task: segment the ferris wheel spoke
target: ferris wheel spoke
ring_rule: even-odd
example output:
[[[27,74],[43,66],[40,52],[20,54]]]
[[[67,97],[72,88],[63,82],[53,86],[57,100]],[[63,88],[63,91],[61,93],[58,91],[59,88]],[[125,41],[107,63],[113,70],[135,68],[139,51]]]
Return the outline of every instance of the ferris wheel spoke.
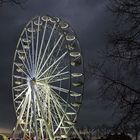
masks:
[[[37,75],[38,76],[41,72],[47,63],[54,51],[59,43],[63,36],[64,35],[61,35],[54,46],[53,45],[53,49],[51,51],[49,55],[45,61],[43,65],[42,65],[42,61],[40,64],[40,67],[41,65],[43,66],[39,68]],[[42,56],[42,58],[43,58],[43,57]]]
[[[51,113],[50,113],[50,119],[51,121],[50,121],[51,122],[51,128],[53,133],[55,131],[55,129],[54,127],[56,124],[53,123],[57,121],[54,121],[54,118],[52,117],[54,115],[52,111],[52,105],[51,105],[51,110],[50,111]],[[52,103],[51,103],[52,104]]]
[[[49,83],[49,79],[54,78],[55,77],[56,79],[56,77],[64,75],[69,74],[69,71],[66,71],[66,72],[55,74],[57,75],[48,76],[50,77],[45,77],[41,79],[37,80],[38,81],[43,81],[48,79],[48,81]]]
[[[31,76],[27,74],[23,69],[24,68],[22,68],[18,65],[15,63],[15,64],[18,68],[19,69],[28,77],[29,77]]]
[[[37,71],[39,64],[41,54],[44,41],[44,39],[46,31],[47,24],[47,20],[46,20],[44,29],[43,33],[40,47],[38,57],[36,60],[37,61],[36,68],[36,73],[37,75]]]
[[[15,131],[16,132],[18,127],[20,124],[22,120],[23,115],[25,111],[25,109],[27,105],[27,101],[28,95],[26,95],[25,99],[21,107],[20,113],[18,117],[17,115],[17,121],[16,125],[14,129],[14,131],[12,135],[12,139],[15,135]]]
[[[61,63],[61,62],[62,61],[58,62],[56,66],[51,68],[48,72],[47,74],[48,76],[53,75],[55,71],[56,71]]]
[[[13,75],[13,77],[18,79],[27,80],[27,78],[17,75]]]
[[[57,128],[53,133],[54,134],[58,133],[56,132],[61,128],[59,127],[63,124],[64,116],[65,118],[64,114],[61,118],[61,120]]]
[[[59,125],[58,115],[55,109],[54,105],[52,105],[52,109],[54,113],[55,114],[51,113],[52,115],[52,117],[54,121],[57,126]],[[54,118],[54,116],[55,116],[55,117]]]
[[[55,114],[55,118],[53,119],[57,119],[55,121],[57,120],[57,128],[58,126],[59,125],[61,120],[62,120],[62,117],[60,117],[60,113],[56,107],[56,102],[54,101],[54,97],[53,99],[50,93],[52,104],[53,105],[51,105]],[[52,112],[52,117],[54,115]],[[56,116],[57,116],[57,117],[56,118]]]
[[[37,110],[39,119],[38,119],[41,131],[41,138],[44,139],[43,126],[43,121],[42,123],[43,120],[41,116],[41,115],[38,103],[37,104]]]
[[[65,126],[64,122],[63,121],[65,116],[64,114],[66,113],[66,111],[60,102],[59,102],[59,99],[56,96],[53,96],[53,94],[52,95],[53,96],[53,101],[55,101],[56,102],[56,105],[55,106],[57,110],[57,112],[59,112],[58,109],[59,108],[59,110],[61,110],[63,115],[62,116],[59,114],[59,116],[61,118],[61,123],[59,124],[59,128],[61,125]],[[67,105],[67,103],[64,104],[65,107]],[[67,133],[67,131],[64,129],[65,133]],[[55,133],[58,131],[56,130]],[[54,94],[55,94],[55,91],[54,91]],[[60,116],[61,116],[61,117]]]
[[[40,102],[40,105],[41,103],[43,107],[42,108],[43,112],[45,109],[48,109],[48,103],[47,105],[48,101],[46,97],[47,96],[48,96],[44,91],[40,91],[39,89],[37,90],[36,91],[37,95],[38,93],[38,98]],[[39,102],[37,102],[38,108],[38,112],[42,111],[41,110],[39,104]],[[44,111],[44,115],[45,113],[47,119],[48,115],[47,117],[48,113],[47,112],[47,115]],[[42,114],[40,113],[39,113],[40,115]]]
[[[24,113],[28,102],[27,103],[28,99],[28,95],[30,94],[26,94],[25,100],[24,101],[22,105],[20,113],[17,119],[18,119],[17,122],[15,129],[16,131],[19,124],[20,124]],[[14,130],[14,132],[15,132],[15,131]],[[13,133],[13,135],[14,135],[14,134]]]
[[[55,101],[54,103],[54,99],[52,99],[51,93],[46,93],[45,90],[46,92],[45,88],[43,93],[46,95],[47,95],[47,98],[49,95],[50,101],[49,102],[51,103],[50,106],[51,104],[51,109],[49,109],[49,107],[48,102],[46,102],[45,103],[47,106],[48,114],[50,112],[51,117],[52,117],[56,124],[58,126],[62,118],[59,116],[59,119],[57,118],[58,114],[58,109],[57,112],[55,106],[54,108]],[[47,99],[44,100],[47,101]],[[54,111],[55,115],[53,113]],[[42,94],[42,93],[41,92],[41,94]],[[40,98],[41,98],[41,97],[40,96]],[[53,110],[53,111],[52,112],[52,110]],[[55,117],[54,118],[54,116],[55,116]]]
[[[53,99],[51,98],[50,98],[51,96],[51,90],[48,94],[48,91],[46,94],[47,89],[45,88],[44,87],[43,91],[40,96],[42,95],[43,97],[40,97],[43,99],[41,100],[48,101],[47,99],[49,98],[51,99],[50,102],[51,102],[52,99],[52,101],[53,103]],[[44,98],[44,96],[46,96],[45,99]],[[48,105],[47,104],[47,106],[48,106]]]
[[[62,78],[54,80],[51,80],[47,83],[49,84],[62,81],[71,79],[69,77],[65,77],[63,78]]]
[[[53,61],[53,64],[47,68],[43,73],[42,71],[42,75],[41,73],[37,78],[39,79],[41,77],[50,69],[58,62],[64,57],[65,57],[65,55],[69,52],[66,52],[58,58],[54,63]]]
[[[22,93],[25,93],[28,88],[28,87],[24,89],[14,100],[15,101],[16,100],[24,94]]]
[[[57,117],[56,118],[57,114],[55,113],[55,115],[49,110],[49,112],[47,114],[50,113],[56,124],[58,124],[60,122],[56,119]],[[48,109],[47,102],[44,103],[46,107],[45,107],[45,109]],[[41,97],[40,97],[41,98]],[[52,105],[53,106],[53,105]],[[54,117],[55,116],[55,117]]]
[[[40,26],[39,22],[40,24],[40,17],[38,17],[38,21],[37,30],[36,43],[35,56],[35,72],[34,70],[36,76],[37,61],[38,53],[39,39],[40,33],[39,35]]]
[[[56,130],[54,132],[55,135],[56,133],[60,127],[63,123],[64,115],[60,115],[62,114],[66,114],[63,112],[65,112],[60,104],[59,104],[57,99],[52,96],[52,93],[51,95],[54,106],[55,109],[57,114],[58,114],[59,118],[59,123]],[[58,110],[58,108],[59,108],[59,109]],[[61,110],[61,111],[60,112],[60,110]]]
[[[28,61],[27,56],[25,50],[23,50],[25,54],[25,57],[27,61],[27,65],[25,63],[23,60],[21,60],[24,66],[24,65],[28,73],[29,73],[29,75],[31,76],[31,68],[30,68],[29,61]],[[28,65],[28,66],[27,66]]]
[[[43,54],[39,65],[37,69],[37,74],[38,76],[38,71],[40,71],[40,68],[43,62],[45,55],[50,43],[53,33],[56,27],[56,24],[54,24],[50,35],[48,41],[46,45],[46,47]],[[45,65],[46,65],[46,64],[45,63]]]
[[[61,43],[58,47],[58,49],[57,53],[54,57],[54,59],[52,56],[49,62],[48,66],[52,64],[52,62],[58,60],[55,58],[57,58],[59,53],[61,50],[62,44],[63,46],[64,39],[64,37]],[[48,76],[49,75],[51,74],[51,76],[62,62],[60,61],[55,67],[54,69],[53,66],[50,70],[50,72],[48,72]]]
[[[62,118],[63,117],[59,114],[64,114],[65,111],[64,110],[62,107],[62,106],[57,99],[57,98],[52,95],[51,94],[53,103],[55,106],[55,108],[59,116],[60,121]]]
[[[66,72],[62,72],[64,73],[58,74],[54,77],[49,78],[47,82],[48,82],[48,84],[59,82],[65,81],[70,79],[69,75],[69,71],[68,73]]]
[[[45,122],[44,122],[46,126],[47,131],[50,139],[53,139],[53,134],[51,130],[50,130],[46,119],[44,110],[42,108],[40,100],[38,95],[35,91],[36,99],[37,97],[37,102],[39,105],[40,110],[42,115]]]
[[[69,93],[69,90],[64,88],[51,85],[50,86],[51,88],[65,93]]]
[[[37,129],[39,127],[40,124],[38,124],[38,122],[40,122],[40,119],[42,119],[40,118],[40,112],[39,111],[41,110],[38,108],[38,102],[35,102],[35,113],[36,113],[36,120],[38,125],[37,126]],[[38,137],[39,137],[39,134]],[[36,98],[36,97],[35,97]],[[36,100],[36,99],[35,100]]]
[[[61,61],[56,64],[58,65],[56,65],[50,69],[47,73],[48,76],[53,75],[53,74],[58,68],[61,63]],[[51,65],[51,64],[50,63],[50,65]],[[49,65],[48,64],[48,66],[49,66]]]
[[[53,133],[55,131],[54,126],[58,127],[59,123],[60,123],[60,119],[58,117],[58,113],[54,110],[54,106],[52,104],[51,106],[53,109],[52,108],[53,112],[51,111],[49,111],[51,115],[52,119],[52,123]],[[54,120],[54,121],[53,122],[53,120]]]
[[[44,139],[46,138],[44,138],[43,127],[43,122],[42,121],[38,122],[40,123],[41,134],[41,138]]]
[[[35,69],[35,60],[34,55],[35,57],[35,53],[34,50],[35,52],[34,47],[34,39],[33,26],[33,21],[31,21],[31,27],[32,31],[31,35],[32,41],[32,63],[33,67],[32,72],[34,77]]]
[[[57,52],[56,57],[58,56],[60,52],[63,45],[65,39],[63,37],[63,39],[60,45],[59,44],[59,48]]]
[[[46,107],[49,112],[48,107],[48,101],[49,93],[47,91],[49,90],[43,87],[41,92],[39,89],[37,92],[41,100],[42,100],[43,106],[46,110]],[[48,115],[48,114],[47,113],[47,115]]]
[[[65,100],[61,97],[52,89],[52,94],[53,92],[52,96],[54,97],[54,101],[55,99],[57,103],[58,104],[62,111],[63,114],[65,112],[63,108],[62,107],[62,102],[64,103],[64,106],[68,104]],[[61,102],[60,101],[60,100],[63,101]]]
[[[29,135],[31,138],[31,133],[33,129],[32,126],[33,115],[32,106],[31,109],[30,114],[31,112],[29,123]]]
[[[24,100],[24,98],[19,105],[16,110],[16,114],[17,113],[23,104]]]
[[[31,52],[29,48],[29,58],[31,69],[32,74],[33,76],[32,68],[33,70],[33,65],[32,61]],[[29,36],[28,35],[27,30],[25,30],[26,38],[28,40],[29,40]]]
[[[23,137],[24,139],[27,133],[27,127],[29,119],[29,114],[31,102],[31,94],[29,94],[28,99],[27,103],[28,101],[27,108],[26,117],[24,129],[24,135]]]
[[[51,122],[52,123],[50,110],[51,108],[50,107],[50,103],[51,99],[50,101],[50,95],[48,95],[47,98],[47,108],[48,116],[47,117],[49,121],[48,120],[48,125],[51,126]],[[48,91],[48,93],[49,93],[49,92]]]
[[[68,65],[61,69],[58,66],[59,66],[61,62],[58,63],[58,65],[55,66],[55,67],[51,73],[47,75],[51,75],[51,76],[55,74],[56,75],[59,74],[62,72],[66,69],[68,68]],[[58,70],[59,69],[59,70]],[[56,74],[55,73],[56,73]]]
[[[76,111],[69,103],[66,103],[68,102],[64,100],[61,96],[57,94],[57,92],[52,89],[51,89],[55,95],[57,98],[58,96],[58,99],[62,101],[64,104],[68,104],[68,108],[69,106],[73,111],[77,112]],[[60,89],[60,91],[61,91],[61,90]]]
[[[53,57],[51,57],[49,63],[47,63],[46,68],[50,66],[53,62],[54,60],[55,62],[55,58]],[[55,65],[53,66],[55,67],[50,68],[48,72],[47,71],[47,75],[51,75],[52,71],[54,71],[54,69],[57,69]],[[61,61],[56,65],[60,66],[58,65],[62,62]]]
[[[46,64],[46,68],[47,67],[52,64],[52,63],[55,59],[55,58],[52,53],[52,58],[51,56],[49,60]],[[56,41],[54,41],[54,46],[56,43]],[[50,46],[48,49],[48,53],[49,52],[49,50]],[[48,55],[50,54],[46,54]],[[49,72],[48,71],[48,73],[49,73]]]
[[[20,39],[21,43],[25,56],[25,60],[26,58],[27,62],[28,67],[27,67],[30,74],[32,72],[31,67],[29,63],[29,60],[28,60],[26,52],[24,47],[22,39],[21,41]]]
[[[29,70],[27,66],[24,61],[25,60],[21,60],[28,73],[28,74],[26,72],[22,70],[24,69],[21,70],[25,73],[26,73],[26,75],[29,75],[31,77],[30,71]]]
[[[63,68],[60,67],[60,64],[63,64],[62,61],[59,61],[55,66],[54,64],[54,68],[53,66],[47,73],[47,76],[51,76],[55,74],[55,73],[58,74],[65,70],[67,67],[68,69],[68,65],[67,65]],[[50,71],[50,72],[49,73],[49,71]]]
[[[13,89],[21,88],[27,86],[28,86],[27,83],[26,84],[22,84],[18,86],[13,87]]]

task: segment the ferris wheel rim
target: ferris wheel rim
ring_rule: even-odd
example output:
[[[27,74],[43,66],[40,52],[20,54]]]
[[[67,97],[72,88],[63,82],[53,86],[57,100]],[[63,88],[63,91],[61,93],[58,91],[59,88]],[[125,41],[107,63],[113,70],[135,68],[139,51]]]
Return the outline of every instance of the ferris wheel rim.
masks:
[[[24,34],[24,29],[26,29],[32,20],[35,19],[36,17],[29,21],[23,30],[21,34],[19,41],[18,42],[16,50],[18,49],[18,45],[19,45],[20,40],[23,34]],[[14,67],[15,67],[15,64],[13,63],[13,70],[12,70],[12,87],[13,87],[14,83],[13,83],[14,80],[13,80],[14,79],[13,76],[14,74],[13,74],[14,73]],[[14,55],[14,63],[16,59],[16,54],[17,52],[15,51],[15,55]],[[13,93],[13,101],[14,101],[14,91],[11,92]],[[14,108],[17,108],[15,107],[15,102],[14,102]],[[75,113],[78,114],[79,110]],[[70,74],[70,80],[71,80],[71,74]],[[71,88],[69,89],[69,93],[71,90],[70,90]],[[17,117],[19,116],[16,113]],[[81,54],[81,58],[83,59]],[[80,50],[80,53],[81,53],[81,50]],[[84,94],[81,94],[81,96]],[[81,100],[82,100],[82,97],[81,97]],[[70,67],[72,66],[70,65]],[[72,83],[70,82],[70,84]],[[79,46],[78,46],[80,48]],[[84,61],[82,60],[82,61]],[[15,110],[16,111],[16,109]],[[41,17],[41,16],[40,16]],[[83,63],[83,62],[82,62]],[[33,78],[33,77],[32,78]],[[38,79],[37,79],[38,80]],[[70,85],[71,86],[71,85]],[[70,96],[70,95],[69,95]]]

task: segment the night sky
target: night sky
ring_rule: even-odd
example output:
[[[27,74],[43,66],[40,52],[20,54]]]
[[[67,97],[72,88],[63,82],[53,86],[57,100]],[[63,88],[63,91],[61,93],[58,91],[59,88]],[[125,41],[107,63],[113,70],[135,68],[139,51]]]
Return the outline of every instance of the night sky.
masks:
[[[78,36],[83,53],[86,66],[90,62],[95,61],[98,57],[98,51],[105,47],[106,43],[106,36],[107,32],[111,30],[112,24],[112,16],[106,7],[107,3],[107,0],[30,0],[21,6],[16,5],[7,3],[0,7],[0,128],[6,128],[8,129],[13,127],[15,123],[15,114],[13,104],[11,88],[12,64],[14,53],[19,36],[26,23],[35,16],[48,14],[52,16],[56,16],[63,19],[68,22],[74,29]],[[91,79],[87,79],[85,85],[85,90],[83,102],[79,116],[78,123],[81,127],[87,126],[94,127],[101,124],[109,124],[113,122],[112,113],[111,115],[112,110],[106,108],[106,107],[103,103],[96,99],[97,95],[98,81]]]

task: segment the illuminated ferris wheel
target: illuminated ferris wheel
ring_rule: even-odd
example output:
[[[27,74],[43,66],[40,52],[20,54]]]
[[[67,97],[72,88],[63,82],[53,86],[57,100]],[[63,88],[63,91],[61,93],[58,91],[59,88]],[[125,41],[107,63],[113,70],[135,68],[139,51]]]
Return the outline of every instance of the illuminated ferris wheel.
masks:
[[[14,57],[12,76],[12,87],[14,104],[17,118],[17,122],[13,133],[13,137],[20,126],[23,133],[23,138],[29,137],[29,139],[35,136],[37,140],[42,140],[46,138],[50,140],[63,139],[67,139],[71,131],[74,130],[80,139],[82,139],[75,127],[75,124],[77,120],[77,116],[81,105],[83,89],[84,80],[83,69],[83,61],[78,40],[74,32],[68,23],[56,17],[44,16],[39,16],[34,18],[26,25],[21,34],[18,42]]]

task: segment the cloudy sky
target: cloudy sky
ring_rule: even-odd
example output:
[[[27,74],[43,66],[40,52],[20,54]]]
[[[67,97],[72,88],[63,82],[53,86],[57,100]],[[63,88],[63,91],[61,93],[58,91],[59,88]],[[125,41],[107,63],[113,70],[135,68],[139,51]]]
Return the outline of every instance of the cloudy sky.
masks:
[[[12,62],[15,49],[19,36],[22,30],[28,21],[35,16],[48,14],[52,16],[56,16],[61,18],[70,23],[70,24],[74,29],[78,36],[83,53],[84,59],[86,64],[97,59],[98,59],[98,55],[97,51],[103,49],[106,43],[106,33],[111,30],[112,22],[112,16],[108,11],[106,7],[107,3],[107,0],[30,0],[21,7],[16,5],[10,4],[5,4],[0,7],[0,128],[4,128],[8,129],[13,127],[15,123],[15,115],[12,98],[11,85]],[[100,102],[96,99],[97,93],[98,82],[93,79],[89,79],[85,84],[85,90],[83,102],[79,116],[78,123],[81,126],[89,126],[93,127],[97,125],[105,123],[109,123],[113,121],[110,111]]]

